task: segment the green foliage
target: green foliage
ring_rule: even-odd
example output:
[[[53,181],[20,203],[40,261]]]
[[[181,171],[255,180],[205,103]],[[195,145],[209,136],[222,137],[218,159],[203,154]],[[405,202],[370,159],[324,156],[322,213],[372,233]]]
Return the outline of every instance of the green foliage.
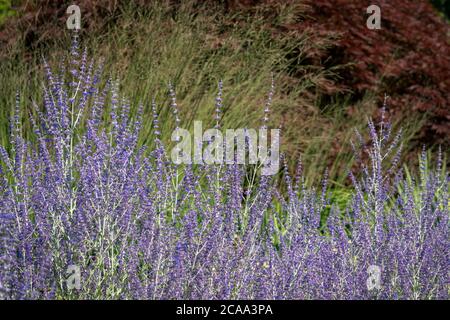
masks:
[[[450,19],[450,1],[448,0],[431,0],[431,2],[438,10],[444,14],[447,19]]]
[[[0,25],[10,16],[12,16],[16,14],[16,10],[15,12],[11,7],[11,0],[0,0]]]

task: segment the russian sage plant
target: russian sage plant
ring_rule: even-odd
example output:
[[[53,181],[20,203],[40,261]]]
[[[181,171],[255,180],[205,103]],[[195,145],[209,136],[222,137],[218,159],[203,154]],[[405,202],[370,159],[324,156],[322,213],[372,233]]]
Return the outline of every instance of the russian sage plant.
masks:
[[[26,108],[36,139],[25,139],[18,99],[10,129],[10,148],[0,148],[0,295],[6,299],[447,299],[449,294],[449,220],[448,175],[439,159],[435,170],[422,155],[419,178],[408,176],[399,166],[400,134],[392,137],[390,124],[383,119],[378,126],[369,121],[370,142],[366,142],[356,132],[355,154],[362,151],[359,173],[350,173],[355,193],[344,210],[331,202],[326,177],[320,188],[308,188],[304,182],[301,164],[293,177],[285,167],[282,173],[284,189],[280,189],[275,178],[259,175],[253,166],[235,164],[178,166],[169,161],[166,148],[160,138],[159,109],[155,100],[151,106],[155,147],[150,149],[137,145],[144,109],[142,105],[135,116],[131,117],[129,101],[120,95],[118,82],[112,79],[105,80],[100,64],[79,51],[75,38],[71,53],[55,71],[44,61],[46,79],[43,88],[43,101]],[[70,285],[69,266],[78,266],[80,287]],[[174,88],[170,87],[169,95],[177,127],[179,121]],[[222,82],[216,100],[217,120],[222,109]],[[265,127],[273,90],[264,111]],[[376,280],[369,271],[376,266]]]

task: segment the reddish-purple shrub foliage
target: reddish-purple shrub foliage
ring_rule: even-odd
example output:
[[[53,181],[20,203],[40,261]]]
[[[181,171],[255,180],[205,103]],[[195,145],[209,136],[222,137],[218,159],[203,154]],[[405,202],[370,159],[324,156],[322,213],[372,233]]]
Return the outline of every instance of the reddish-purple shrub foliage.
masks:
[[[99,85],[103,72],[85,53],[80,55],[74,45],[70,62],[55,72],[46,64],[43,110],[35,105],[31,116],[37,141],[33,143],[22,138],[18,106],[11,127],[12,150],[1,149],[0,183],[1,255],[0,287],[3,297],[13,299],[97,298],[144,299],[397,299],[448,298],[449,250],[448,209],[448,174],[440,169],[430,170],[423,157],[420,180],[416,181],[403,176],[398,166],[398,137],[391,138],[390,126],[383,121],[377,128],[370,122],[369,127],[373,144],[369,150],[371,166],[361,165],[362,178],[353,177],[355,192],[352,201],[343,212],[328,199],[326,178],[320,192],[307,187],[301,176],[301,167],[292,179],[286,169],[283,177],[288,190],[284,195],[276,188],[272,178],[263,176],[250,186],[246,178],[247,167],[238,165],[177,167],[169,161],[159,135],[156,102],[153,106],[156,147],[152,150],[138,147],[137,142],[143,110],[141,106],[136,119],[130,117],[130,105],[120,96],[117,82],[109,80],[104,87]],[[80,290],[67,288],[66,273],[69,265],[78,265],[81,272]],[[368,269],[372,264],[381,267],[381,289],[367,290]],[[85,130],[78,129],[84,114],[88,114]],[[326,224],[320,221],[325,212],[330,212]]]
[[[311,5],[311,19],[306,19],[305,23],[322,32],[336,32],[341,34],[340,40],[329,52],[333,64],[354,63],[354,67],[341,74],[343,83],[360,94],[368,90],[380,93],[388,93],[391,97],[391,108],[398,114],[404,115],[413,112],[430,112],[430,119],[422,129],[421,135],[422,141],[447,144],[450,132],[449,115],[450,65],[449,23],[441,18],[428,0],[399,0],[395,1],[381,0],[374,1],[362,0],[315,0],[306,2]],[[380,30],[369,31],[366,26],[366,8],[374,4],[381,8],[382,26]]]
[[[276,34],[309,32],[311,44],[324,43],[323,49],[310,49],[306,54],[307,63],[323,68],[334,68],[340,77],[327,82],[323,92],[332,95],[342,92],[352,91],[351,101],[355,102],[369,92],[381,98],[386,93],[391,96],[390,111],[397,118],[406,118],[413,114],[428,114],[428,118],[420,130],[416,140],[427,143],[449,145],[450,125],[449,119],[450,89],[450,48],[449,35],[450,27],[445,18],[441,17],[428,0],[288,0],[284,1],[268,0],[226,0],[227,6],[233,11],[255,11],[265,7],[271,19],[267,19],[266,27],[272,30]],[[276,20],[276,14],[279,7],[287,4],[296,5],[301,8],[295,18],[279,26],[270,22]],[[369,16],[366,10],[371,5],[378,5],[381,10],[381,30],[368,30],[366,22]]]

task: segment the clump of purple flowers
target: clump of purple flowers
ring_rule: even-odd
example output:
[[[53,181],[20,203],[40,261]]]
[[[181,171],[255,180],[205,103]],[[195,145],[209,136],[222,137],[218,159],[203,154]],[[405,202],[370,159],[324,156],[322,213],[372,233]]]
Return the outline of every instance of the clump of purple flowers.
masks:
[[[28,142],[23,136],[18,102],[11,126],[11,149],[0,148],[0,295],[7,299],[434,299],[447,299],[449,295],[449,212],[448,173],[441,169],[441,159],[433,171],[423,155],[418,179],[407,176],[398,167],[400,134],[391,138],[391,127],[384,120],[376,126],[369,121],[370,145],[359,136],[355,150],[364,150],[370,159],[368,167],[361,161],[361,174],[351,174],[355,193],[345,210],[331,203],[326,180],[319,190],[307,187],[303,179],[301,165],[293,177],[284,168],[282,176],[286,192],[281,192],[274,178],[259,175],[246,166],[234,164],[220,165],[177,166],[170,162],[160,136],[156,101],[152,105],[155,145],[152,151],[138,145],[144,107],[140,107],[136,117],[130,117],[130,104],[120,95],[118,81],[109,80],[101,86],[102,68],[74,46],[69,60],[54,72],[45,62],[46,78],[42,106],[34,105],[30,116],[36,140]],[[80,271],[80,289],[68,287],[68,265],[78,266]],[[370,286],[369,266],[377,266],[381,272],[378,285]],[[175,102],[175,93],[171,86],[170,99]],[[221,104],[222,82],[218,99]]]

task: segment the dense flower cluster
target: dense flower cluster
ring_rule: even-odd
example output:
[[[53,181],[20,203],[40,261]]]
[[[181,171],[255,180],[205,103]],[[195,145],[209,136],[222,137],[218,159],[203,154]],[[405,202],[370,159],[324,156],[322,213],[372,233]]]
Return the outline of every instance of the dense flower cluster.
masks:
[[[281,173],[284,189],[275,178],[259,175],[256,166],[230,164],[220,165],[177,166],[169,161],[165,147],[159,138],[158,109],[155,101],[152,106],[156,146],[151,150],[137,146],[143,107],[134,118],[130,116],[130,104],[120,96],[117,82],[111,80],[100,86],[103,70],[73,47],[70,61],[55,72],[46,64],[43,108],[36,105],[30,115],[37,141],[30,142],[22,136],[18,105],[11,127],[11,151],[0,147],[0,234],[0,291],[3,298],[24,299],[273,299],[401,299],[448,298],[449,268],[449,223],[448,174],[438,166],[432,171],[423,158],[420,178],[416,181],[397,168],[399,136],[391,137],[390,126],[385,121],[376,126],[370,122],[371,146],[359,139],[355,149],[363,148],[371,160],[369,167],[361,163],[362,175],[352,175],[355,193],[345,210],[331,203],[325,178],[321,190],[308,188],[302,178],[301,167],[292,178],[286,169]],[[80,289],[67,287],[67,272],[69,264],[80,267]],[[368,287],[370,265],[380,267],[380,286]],[[169,95],[174,106],[175,94],[171,86]]]

